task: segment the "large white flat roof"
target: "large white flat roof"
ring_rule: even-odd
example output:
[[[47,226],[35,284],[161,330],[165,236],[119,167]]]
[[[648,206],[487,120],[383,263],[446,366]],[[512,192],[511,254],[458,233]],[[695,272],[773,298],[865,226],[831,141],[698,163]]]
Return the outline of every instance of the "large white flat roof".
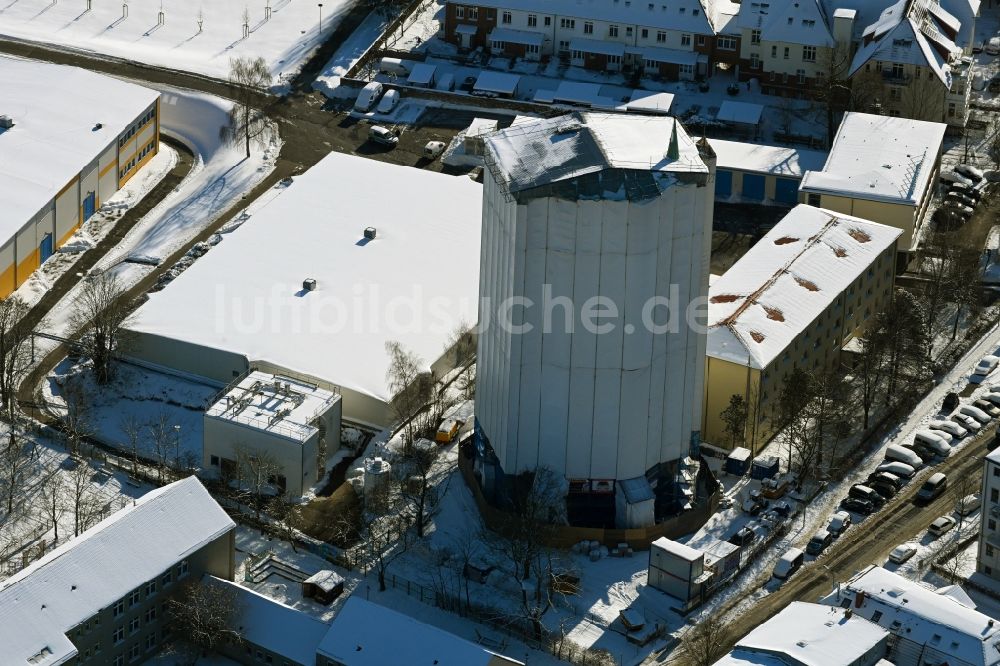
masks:
[[[192,476],[146,494],[133,505],[114,514],[78,537],[63,544],[0,585],[0,644],[3,664],[24,664],[47,647],[52,654],[34,663],[46,666],[62,663],[76,653],[76,649],[65,636],[66,632],[142,584],[159,576],[172,566],[235,527],[234,523],[196,478]]]
[[[0,56],[0,115],[10,116],[15,124],[10,130],[0,130],[0,191],[4,200],[0,212],[0,242],[4,242],[45,206],[75,177],[120,135],[160,95],[156,91],[78,68],[17,59]]]
[[[935,170],[945,134],[946,124],[853,112],[845,114],[825,165],[821,171],[810,171],[804,175],[800,190],[863,199],[913,205],[920,201]]]
[[[465,176],[456,177],[333,152],[272,199],[258,207],[245,223],[139,309],[132,329],[245,356],[251,361],[265,361],[386,401],[391,397],[385,376],[389,362],[385,343],[396,340],[422,358],[427,367],[440,357],[457,326],[477,322],[482,187]],[[301,285],[305,278],[317,279],[317,291],[305,292]],[[367,242],[362,234],[367,226],[377,227],[377,239]]]
[[[827,153],[823,151],[714,139],[708,141],[716,154],[718,168],[761,173],[779,176],[802,177],[805,172],[822,168],[827,158]]]
[[[839,213],[800,204],[794,208],[723,275],[710,284],[709,292],[707,352],[709,356],[760,369],[767,367],[829,304],[888,248],[894,246],[901,230]]]

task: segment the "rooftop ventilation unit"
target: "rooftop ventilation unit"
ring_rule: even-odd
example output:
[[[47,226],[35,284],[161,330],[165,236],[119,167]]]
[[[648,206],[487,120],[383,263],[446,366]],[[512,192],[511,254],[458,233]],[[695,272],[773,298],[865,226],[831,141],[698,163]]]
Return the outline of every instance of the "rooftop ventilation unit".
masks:
[[[316,279],[312,278],[308,278],[303,281],[302,286],[303,290],[309,292],[317,290],[317,283]]]
[[[0,129],[9,129],[14,126],[14,122],[12,118],[6,115],[0,115]]]
[[[375,227],[367,227],[364,231],[364,237],[369,240],[375,240],[377,233]]]

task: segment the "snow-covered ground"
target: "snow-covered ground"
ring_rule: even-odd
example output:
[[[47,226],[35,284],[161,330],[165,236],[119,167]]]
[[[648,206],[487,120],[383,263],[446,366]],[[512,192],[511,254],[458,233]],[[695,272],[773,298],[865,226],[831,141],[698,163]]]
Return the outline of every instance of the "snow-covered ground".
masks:
[[[323,3],[321,9],[316,3],[287,0],[264,0],[250,4],[236,0],[175,0],[119,2],[96,0],[91,3],[47,0],[13,0],[0,6],[0,34],[17,39],[48,43],[61,47],[207,75],[216,78],[227,78],[230,58],[259,56],[265,59],[279,89],[294,76],[319,43],[334,30],[353,5],[354,0],[338,0]],[[248,22],[245,35],[244,11]]]
[[[360,58],[364,53],[380,36],[386,24],[382,16],[373,11],[338,48],[334,55],[324,68],[323,72],[313,81],[313,88],[331,97],[334,91],[340,84],[340,79]]]

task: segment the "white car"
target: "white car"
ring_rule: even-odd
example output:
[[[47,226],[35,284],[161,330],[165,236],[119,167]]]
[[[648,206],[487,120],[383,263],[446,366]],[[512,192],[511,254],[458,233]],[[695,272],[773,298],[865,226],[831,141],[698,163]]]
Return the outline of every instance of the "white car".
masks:
[[[955,171],[960,174],[976,182],[982,180],[984,176],[984,172],[980,169],[970,164],[960,164],[955,167]]]
[[[1000,406],[1000,392],[994,389],[982,395],[981,399],[989,402],[995,405]]]
[[[957,521],[953,516],[941,516],[932,522],[928,529],[928,533],[936,537],[940,537],[951,529],[956,525]]]
[[[981,423],[977,420],[961,412],[954,412],[949,418],[954,422],[960,425],[970,432],[978,432],[981,427]]]
[[[979,510],[982,504],[981,497],[979,494],[971,494],[957,501],[955,508],[955,511],[959,516],[966,517]]]
[[[386,114],[392,112],[398,104],[400,100],[400,93],[396,90],[392,89],[387,91],[377,105],[377,110],[379,113]]]
[[[423,155],[425,159],[433,160],[440,156],[444,151],[446,147],[444,143],[440,141],[429,141],[424,148]]]
[[[898,564],[902,564],[912,557],[917,551],[916,545],[912,543],[905,543],[897,546],[891,551],[888,557],[888,561]]]
[[[991,55],[1000,55],[1000,37],[993,37],[988,40],[984,48],[986,54]]]
[[[945,420],[931,420],[928,425],[929,429],[933,430],[946,432],[956,439],[962,438],[968,434],[968,430],[957,423],[953,421]]]
[[[982,382],[986,376],[994,371],[1000,361],[1000,357],[992,355],[987,355],[978,363],[970,378],[970,383],[977,384]]]
[[[973,183],[970,179],[953,171],[942,171],[939,176],[942,181],[953,184],[959,184],[971,187]]]
[[[911,466],[905,463],[898,461],[893,461],[884,463],[876,468],[876,472],[884,472],[889,473],[901,478],[908,479],[912,478],[915,473],[915,469]]]
[[[959,408],[959,412],[973,418],[981,424],[987,424],[992,418],[984,411],[972,405],[963,405]]]

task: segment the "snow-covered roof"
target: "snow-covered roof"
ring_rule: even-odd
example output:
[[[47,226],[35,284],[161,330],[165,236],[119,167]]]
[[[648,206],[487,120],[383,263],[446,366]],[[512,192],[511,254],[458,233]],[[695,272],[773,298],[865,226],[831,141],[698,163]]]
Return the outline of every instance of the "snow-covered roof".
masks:
[[[726,100],[721,103],[716,115],[716,120],[724,122],[729,122],[754,125],[759,125],[764,106],[758,104]]]
[[[650,2],[635,0],[628,2],[624,0],[540,0],[450,0],[462,5],[550,14],[584,20],[589,19],[620,24],[631,24],[647,27],[681,31],[707,35],[715,33],[711,20],[714,12],[712,0],[683,0],[667,3],[662,0]]]
[[[516,90],[520,80],[520,75],[490,70],[483,70],[478,76],[474,87],[474,91],[513,95]]]
[[[770,0],[766,2],[755,1],[742,3],[737,20],[740,27],[761,30],[761,41],[828,47],[834,46],[834,40],[827,23],[824,11],[817,0]]]
[[[651,543],[651,547],[659,549],[671,555],[683,560],[693,562],[705,557],[701,551],[663,536]]]
[[[853,60],[850,71],[852,75],[871,60],[929,67],[946,87],[951,88],[950,57],[960,50],[947,34],[955,35],[962,26],[959,21],[932,0],[900,0],[884,9],[877,20],[865,28],[862,35],[862,43]]]
[[[386,341],[399,340],[428,365],[439,359],[449,338],[460,324],[477,322],[482,187],[467,177],[456,177],[333,152],[258,209],[251,208],[251,217],[139,309],[131,329],[237,354],[311,376],[388,402]],[[376,227],[377,238],[368,242],[362,234],[368,225]],[[309,292],[301,287],[305,278],[317,280],[317,290]],[[444,261],[447,271],[432,267]]]
[[[324,569],[311,576],[304,581],[305,584],[310,584],[316,586],[325,592],[330,592],[334,590],[339,586],[343,585],[345,579],[339,574],[332,570]]]
[[[799,191],[833,194],[852,198],[916,205],[923,197],[935,169],[942,148],[946,124],[895,117],[852,112],[844,115],[823,170],[806,172]]]
[[[734,652],[766,653],[772,655],[785,655],[801,666],[850,666],[888,638],[888,632],[877,624],[857,615],[849,615],[841,608],[824,605],[794,601],[773,617],[737,641]]]
[[[206,416],[242,424],[250,428],[264,431],[300,442],[307,440],[318,430],[312,423],[316,417],[326,412],[340,398],[329,390],[298,380],[256,370],[247,374],[228,387],[206,411]]]
[[[283,658],[302,664],[315,664],[317,648],[331,626],[307,613],[288,606],[248,588],[233,582],[206,575],[204,580],[210,585],[217,585],[235,592],[235,603],[237,607],[238,629],[243,638],[254,645],[265,649]]]
[[[1000,465],[1000,448],[994,449],[986,455],[986,459],[991,462],[995,464]]]
[[[196,477],[192,476],[150,492],[80,535],[55,549],[14,576],[0,583],[0,643],[4,664],[27,664],[29,658],[40,656],[33,664],[44,666],[63,663],[77,653],[76,649],[65,634],[79,623],[91,617],[142,584],[159,576],[177,563],[234,528],[235,524],[209,494]]]
[[[821,169],[827,158],[827,153],[818,150],[800,149],[783,146],[773,146],[714,139],[708,141],[716,154],[718,168],[800,178],[807,171]]]
[[[544,40],[544,34],[540,32],[520,30],[500,27],[496,27],[489,33],[489,40],[492,42],[504,42],[518,44],[542,46]]]
[[[495,664],[496,654],[460,637],[383,606],[352,596],[347,601],[332,623],[329,631],[319,645],[318,653],[346,666],[380,666],[399,662],[401,645],[405,647],[406,653],[420,656],[422,663],[444,666],[471,666]],[[503,663],[514,665],[522,663],[506,657],[500,657]]]
[[[570,41],[569,47],[571,51],[578,51],[589,53],[618,56],[624,56],[626,46],[622,42],[603,40],[581,38],[577,38]]]
[[[433,64],[421,62],[413,65],[409,76],[406,82],[410,85],[426,86],[431,84],[434,79],[437,67]]]
[[[4,242],[53,199],[64,187],[105,150],[158,98],[158,92],[133,84],[78,68],[4,57],[0,57],[0,115],[8,115],[14,122],[12,129],[0,130],[0,187],[3,203],[0,213],[0,237]]]
[[[514,193],[609,170],[639,171],[654,175],[660,188],[669,186],[675,173],[708,173],[708,168],[700,157],[695,143],[676,120],[670,117],[643,116],[589,112],[578,112],[562,116],[519,123],[490,136],[486,141],[495,176]],[[672,136],[676,139],[677,158],[668,157]]]
[[[857,613],[874,618],[874,611],[880,612],[877,623],[891,632],[902,635],[911,641],[929,646],[937,652],[942,664],[953,658],[975,666],[988,666],[996,663],[1000,649],[1000,623],[946,594],[937,594],[934,590],[877,566],[872,565],[857,574],[837,591],[822,600],[825,604],[838,605],[845,596],[853,601],[859,592],[865,595],[860,607],[852,601]]]
[[[709,288],[707,352],[709,356],[760,369],[765,368],[883,252],[895,244],[902,230],[843,214],[800,204],[792,210]]]
[[[636,89],[633,92],[628,102],[619,106],[617,110],[625,110],[630,112],[649,113],[653,113],[663,115],[668,115],[674,99],[673,93],[651,91]]]

